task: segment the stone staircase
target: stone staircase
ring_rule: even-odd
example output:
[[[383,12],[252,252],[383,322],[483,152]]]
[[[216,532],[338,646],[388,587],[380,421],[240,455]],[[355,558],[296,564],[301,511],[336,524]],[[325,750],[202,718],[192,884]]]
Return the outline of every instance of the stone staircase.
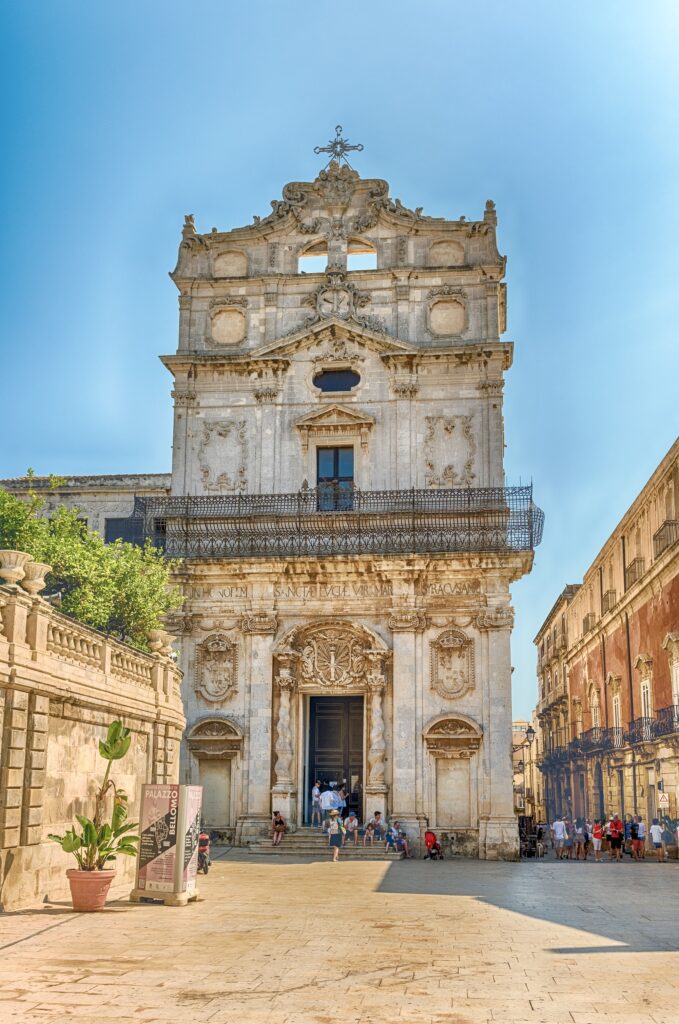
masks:
[[[249,845],[249,852],[254,855],[279,857],[283,856],[315,859],[331,859],[332,853],[328,846],[327,836],[318,827],[302,826],[293,833],[287,833],[280,844],[274,847],[270,838],[260,840]],[[353,840],[340,850],[340,859],[365,860],[384,860],[389,861],[400,860],[401,854],[393,852],[385,852],[383,842],[377,842],[372,846],[363,847],[359,836],[359,845],[354,847]]]

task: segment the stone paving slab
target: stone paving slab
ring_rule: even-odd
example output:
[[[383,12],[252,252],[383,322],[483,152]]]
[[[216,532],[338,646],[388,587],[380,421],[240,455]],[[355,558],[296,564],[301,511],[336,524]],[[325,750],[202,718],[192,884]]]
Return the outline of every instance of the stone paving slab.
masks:
[[[64,905],[0,915],[0,1022],[63,1024],[65,1017],[86,1024],[111,1016],[121,1023],[243,1024],[509,1024],[679,1024],[679,972],[676,967],[679,927],[676,911],[679,865],[538,863],[496,864],[466,861],[424,862],[261,861],[235,850],[200,879],[201,900],[182,909],[114,902],[102,915],[75,915]]]

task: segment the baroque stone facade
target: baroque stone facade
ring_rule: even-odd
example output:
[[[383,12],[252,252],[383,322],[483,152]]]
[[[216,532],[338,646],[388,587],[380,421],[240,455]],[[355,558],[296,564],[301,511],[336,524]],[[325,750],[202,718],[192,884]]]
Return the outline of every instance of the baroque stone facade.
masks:
[[[385,180],[364,180],[347,165],[333,160],[313,181],[288,183],[269,214],[233,231],[199,233],[193,216],[186,217],[173,278],[179,291],[179,341],[176,353],[161,357],[175,380],[171,496],[142,500],[143,532],[185,561],[181,576],[187,603],[167,624],[177,639],[188,728],[182,750],[182,781],[203,783],[205,820],[245,844],[267,833],[273,806],[281,810],[294,830],[309,821],[309,792],[315,776],[346,783],[360,817],[378,809],[403,821],[415,842],[428,825],[458,837],[459,847],[485,858],[516,856],[518,845],[512,797],[511,744],[510,584],[530,570],[542,518],[529,496],[504,490],[503,382],[514,348],[505,339],[505,259],[497,252],[495,207],[489,200],[480,220],[432,218],[392,198]],[[305,274],[306,257],[322,258],[326,267]],[[355,269],[357,256],[373,258],[373,269]]]
[[[69,857],[46,836],[51,832],[61,833],[72,826],[75,813],[92,814],[96,780],[101,781],[105,764],[97,754],[97,741],[105,736],[109,722],[119,716],[132,731],[131,748],[115,773],[116,781],[129,796],[131,820],[138,815],[143,782],[170,782],[178,779],[180,739],[185,726],[180,689],[180,673],[165,652],[148,656],[61,615],[42,599],[16,587],[0,587],[0,907],[6,910],[68,895],[65,870],[73,866]],[[134,859],[122,858],[116,863],[117,883],[133,884]]]
[[[541,762],[548,815],[569,812],[597,817],[611,813],[641,813],[647,820],[663,813],[675,818],[679,813],[679,534],[676,503],[679,497],[679,439],[671,448],[583,577],[583,583],[565,588],[537,634],[539,703],[536,708],[541,728]]]

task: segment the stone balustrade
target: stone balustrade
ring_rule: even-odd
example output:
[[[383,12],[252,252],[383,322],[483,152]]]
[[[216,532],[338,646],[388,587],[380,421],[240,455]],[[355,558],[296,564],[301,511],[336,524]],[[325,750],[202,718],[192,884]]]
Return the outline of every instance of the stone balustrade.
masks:
[[[65,616],[40,597],[22,588],[20,583],[0,587],[0,909],[12,909],[48,898],[61,900],[67,893],[65,870],[72,865],[68,856],[46,838],[49,832],[60,832],[69,827],[76,813],[91,814],[94,785],[103,775],[106,763],[97,756],[97,741],[104,736],[109,722],[118,717],[132,730],[133,740],[126,759],[113,765],[116,782],[129,794],[132,820],[138,812],[142,783],[177,781],[179,769],[179,745],[185,722],[181,698],[181,676],[167,645],[153,654],[143,653]],[[125,858],[116,865],[120,882],[132,882],[135,860]]]

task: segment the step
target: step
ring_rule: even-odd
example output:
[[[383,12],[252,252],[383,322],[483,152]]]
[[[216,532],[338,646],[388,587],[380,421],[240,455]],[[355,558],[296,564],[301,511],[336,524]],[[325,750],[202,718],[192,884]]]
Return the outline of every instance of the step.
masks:
[[[332,850],[327,845],[310,849],[295,849],[282,843],[275,847],[270,844],[251,844],[248,849],[250,854],[254,856],[273,857],[290,857],[315,860],[329,858]],[[355,860],[386,861],[395,861],[401,859],[401,854],[386,852],[377,848],[355,848],[345,847],[340,850],[340,857]]]

